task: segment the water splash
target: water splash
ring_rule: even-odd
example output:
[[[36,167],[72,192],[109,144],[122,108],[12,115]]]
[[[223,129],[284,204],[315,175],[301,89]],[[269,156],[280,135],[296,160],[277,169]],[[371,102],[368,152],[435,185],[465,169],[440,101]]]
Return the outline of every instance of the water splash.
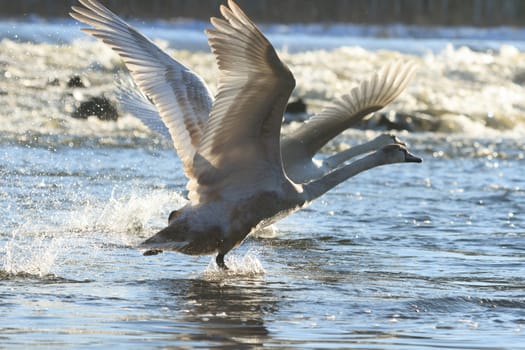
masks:
[[[15,230],[4,246],[0,248],[0,271],[4,274],[10,276],[30,275],[31,276],[43,277],[50,274],[63,244],[61,239],[50,234],[44,233],[29,236],[31,229],[28,225],[24,225]]]
[[[177,208],[185,204],[185,199],[175,191],[157,190],[147,192],[143,190],[133,189],[120,194],[118,189],[114,189],[109,201],[93,201],[66,214],[64,225],[73,231],[88,232],[93,231],[110,233],[114,239],[118,239],[125,244],[131,244],[137,240],[145,230],[149,230],[153,227],[161,227],[167,224],[167,214],[162,215],[166,208]]]
[[[57,211],[53,215],[29,218],[9,234],[5,235],[0,246],[0,275],[5,277],[27,275],[41,278],[51,274],[69,274],[68,266],[76,264],[72,261],[81,255],[94,262],[102,248],[112,244],[119,246],[135,245],[144,236],[143,232],[153,231],[167,223],[167,215],[159,214],[166,208],[177,208],[186,201],[174,191],[158,190],[147,192],[143,190],[121,191],[115,188],[109,200],[88,198],[72,194],[70,198],[74,198],[73,209]]]
[[[215,256],[211,259],[204,273],[204,277],[208,279],[221,279],[233,276],[247,276],[252,277],[264,275],[266,272],[260,260],[259,261],[257,250],[253,249],[249,249],[242,257],[231,253],[225,256],[225,263],[228,267],[228,270],[223,270],[218,267],[215,261]]]

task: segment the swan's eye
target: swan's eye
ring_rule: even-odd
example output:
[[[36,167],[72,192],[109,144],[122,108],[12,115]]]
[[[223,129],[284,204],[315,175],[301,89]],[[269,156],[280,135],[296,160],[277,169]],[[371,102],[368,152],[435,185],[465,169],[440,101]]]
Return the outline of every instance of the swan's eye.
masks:
[[[168,219],[168,223],[171,223],[176,217],[179,213],[179,211],[177,210],[172,211],[169,215]]]
[[[392,144],[384,147],[383,149],[388,152],[393,152],[403,149],[401,150],[407,151],[399,145],[397,144]]]

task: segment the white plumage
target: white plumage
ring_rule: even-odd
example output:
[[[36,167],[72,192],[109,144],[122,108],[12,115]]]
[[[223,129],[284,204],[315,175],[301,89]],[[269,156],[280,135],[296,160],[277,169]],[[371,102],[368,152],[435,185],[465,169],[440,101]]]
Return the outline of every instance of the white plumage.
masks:
[[[362,171],[384,164],[421,161],[399,144],[387,146],[355,162],[337,169],[304,185],[294,183],[287,176],[281,160],[280,132],[283,112],[295,84],[294,76],[280,59],[272,46],[255,25],[232,0],[220,8],[223,19],[211,18],[214,28],[206,31],[219,68],[218,93],[213,101],[201,79],[184,66],[172,59],[148,40],[95,0],[79,0],[85,7],[73,7],[72,17],[94,27],[85,31],[101,39],[120,54],[142,92],[151,98],[168,129],[189,180],[188,185],[190,202],[174,214],[168,226],[140,245],[148,249],[170,249],[189,254],[217,254],[218,266],[224,267],[224,255],[243,240],[252,231],[265,226],[298,209],[348,178]],[[352,91],[352,97],[343,97],[298,131],[318,140],[317,129],[326,128],[336,131],[341,113],[352,114],[351,120],[359,119],[371,111],[392,100],[405,86],[413,72],[412,66],[397,65]],[[311,153],[316,145],[305,148],[305,153]],[[400,78],[395,74],[405,71]],[[308,130],[309,126],[316,125],[313,130]]]

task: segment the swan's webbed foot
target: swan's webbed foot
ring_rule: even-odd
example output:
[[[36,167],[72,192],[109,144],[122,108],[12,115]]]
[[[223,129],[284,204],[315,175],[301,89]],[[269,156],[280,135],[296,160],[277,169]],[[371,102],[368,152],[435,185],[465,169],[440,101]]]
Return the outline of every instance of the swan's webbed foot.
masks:
[[[220,253],[219,253],[216,258],[216,262],[219,268],[223,270],[228,270],[228,268],[224,262],[224,255],[226,254]]]
[[[143,256],[149,256],[156,255],[164,252],[162,251],[164,250],[158,249],[150,249],[152,250],[148,250],[143,253]]]

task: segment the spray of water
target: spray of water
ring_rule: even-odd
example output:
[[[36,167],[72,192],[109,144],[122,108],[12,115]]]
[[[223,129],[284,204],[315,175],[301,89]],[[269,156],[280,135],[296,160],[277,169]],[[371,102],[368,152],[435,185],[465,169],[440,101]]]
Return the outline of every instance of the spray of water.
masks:
[[[46,233],[32,234],[30,224],[25,224],[14,231],[3,247],[0,248],[0,271],[7,275],[11,276],[28,275],[42,277],[50,274],[57,258],[58,253],[62,244],[62,239]]]
[[[160,227],[166,225],[167,215],[160,215],[167,208],[174,209],[181,206],[185,201],[182,197],[172,191],[158,190],[147,193],[143,190],[132,190],[127,194],[120,195],[115,190],[109,200],[87,200],[81,197],[71,210],[59,212],[53,217],[42,217],[28,220],[23,224],[16,228],[0,247],[0,274],[10,276],[28,275],[42,277],[51,274],[62,274],[64,268],[80,255],[89,255],[88,260],[95,263],[101,247],[110,245],[119,246],[134,246],[145,236],[151,234]]]
[[[219,269],[215,261],[215,256],[211,259],[204,273],[204,277],[208,279],[219,279],[234,276],[246,276],[253,277],[263,275],[265,274],[265,270],[261,262],[258,257],[258,250],[250,249],[243,256],[238,256],[234,253],[227,254],[225,258],[225,263],[228,267],[228,270]]]

